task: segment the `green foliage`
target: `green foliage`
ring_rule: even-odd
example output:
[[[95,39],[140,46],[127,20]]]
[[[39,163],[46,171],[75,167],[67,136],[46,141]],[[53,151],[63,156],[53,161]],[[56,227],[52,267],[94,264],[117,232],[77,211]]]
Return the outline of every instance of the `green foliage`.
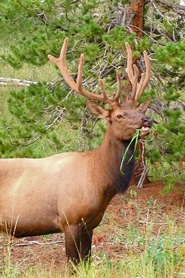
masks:
[[[107,34],[103,36],[103,39],[107,46],[112,47],[118,50],[122,50],[124,45],[125,45],[125,42],[132,43],[133,43],[133,39],[135,38],[135,33],[131,33],[131,35],[130,36],[126,36],[126,29],[120,26],[118,26],[113,29]]]
[[[57,152],[69,150],[73,150],[77,147],[76,143],[73,147],[73,140],[71,137],[71,130],[65,133],[64,143],[62,141],[58,132],[56,132],[58,128],[62,134],[64,127],[61,125],[65,125],[65,129],[71,127],[72,125],[74,130],[76,124],[82,116],[81,108],[84,104],[84,99],[78,98],[73,94],[70,101],[73,101],[73,111],[69,112],[68,107],[70,103],[67,97],[67,92],[63,90],[59,84],[56,84],[54,91],[48,88],[48,85],[44,84],[40,84],[36,85],[31,85],[28,89],[24,89],[17,91],[11,91],[8,101],[8,106],[11,117],[3,120],[1,124],[0,135],[1,144],[0,145],[1,156],[6,156],[10,157],[17,156],[22,157],[27,156],[40,157]],[[70,123],[67,128],[64,119],[67,119]],[[42,144],[46,144],[47,145],[41,148]],[[76,135],[74,131],[72,135]]]
[[[145,254],[146,264],[146,265],[150,265],[152,262],[153,268],[154,266],[154,271],[157,271],[159,268],[161,271],[161,276],[165,275],[166,269],[166,268],[170,268],[170,265],[177,266],[182,259],[182,254],[178,252],[174,252],[174,251],[177,247],[178,246],[183,246],[185,243],[185,241],[183,237],[178,237],[170,238],[168,234],[167,236],[160,237],[157,241],[153,241],[149,242],[149,244]]]
[[[184,72],[185,60],[185,46],[183,17],[171,10],[159,7],[160,14],[150,4],[146,4],[145,15],[145,25],[144,36],[138,40],[135,33],[130,31],[130,26],[124,25],[120,18],[119,1],[102,1],[92,0],[78,1],[38,0],[34,1],[24,0],[19,1],[8,0],[0,2],[0,24],[1,32],[0,36],[4,49],[1,56],[0,65],[10,64],[14,68],[21,68],[26,64],[40,66],[48,62],[47,53],[58,56],[65,37],[69,37],[69,43],[67,55],[67,63],[70,70],[75,76],[80,54],[85,53],[84,77],[86,86],[93,91],[97,84],[97,79],[103,76],[108,94],[112,95],[116,89],[114,69],[126,63],[124,48],[125,42],[129,42],[134,52],[134,57],[140,57],[142,52],[146,49],[151,56],[153,73],[151,85],[138,102],[151,98],[151,110],[158,113],[151,112],[152,116],[158,123],[155,127],[155,131],[149,138],[147,145],[147,161],[151,168],[151,175],[170,184],[174,181],[184,182],[183,173],[179,173],[178,164],[181,157],[185,152],[185,117],[183,109],[185,86],[185,76]],[[46,82],[24,89],[11,91],[8,102],[9,115],[1,118],[0,127],[0,152],[2,157],[13,157],[17,156],[40,157],[63,151],[67,151],[77,149],[82,150],[96,147],[101,142],[105,129],[104,123],[99,122],[95,125],[95,120],[85,108],[85,99],[74,94],[68,94],[69,90],[61,80],[51,85]],[[144,70],[142,59],[138,65]],[[121,73],[125,75],[125,70],[121,68]],[[131,1],[122,1],[123,5]],[[178,178],[174,177],[174,173],[178,173]],[[169,171],[171,166],[175,171]],[[160,170],[156,167],[160,166]]]
[[[156,52],[156,56],[159,62],[164,63],[167,65],[168,65],[177,69],[180,69],[180,67],[184,67],[185,63],[185,39],[182,40],[178,42],[172,42],[168,43],[165,47],[159,47],[157,51]]]

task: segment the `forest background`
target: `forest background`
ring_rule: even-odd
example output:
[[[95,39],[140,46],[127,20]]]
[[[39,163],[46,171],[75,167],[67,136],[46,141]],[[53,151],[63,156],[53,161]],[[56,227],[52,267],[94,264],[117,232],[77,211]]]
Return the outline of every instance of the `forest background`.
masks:
[[[105,124],[91,116],[85,106],[85,98],[78,96],[68,88],[55,67],[48,62],[47,53],[58,56],[60,49],[65,37],[69,37],[69,46],[67,55],[68,67],[76,78],[78,61],[81,53],[85,53],[84,80],[84,86],[93,91],[98,91],[97,80],[101,77],[105,82],[107,91],[110,95],[114,93],[116,85],[115,70],[120,69],[122,76],[122,84],[128,93],[128,83],[125,72],[126,64],[125,42],[129,42],[133,50],[134,56],[140,70],[144,72],[144,65],[142,55],[144,49],[149,53],[152,66],[152,74],[151,81],[140,101],[150,98],[151,102],[148,112],[158,124],[155,125],[150,135],[145,141],[145,160],[149,170],[148,177],[151,181],[161,180],[170,188],[174,183],[185,184],[184,162],[185,156],[185,56],[185,7],[178,1],[123,1],[101,1],[91,0],[79,1],[37,0],[33,1],[25,0],[0,0],[0,78],[1,83],[0,92],[0,153],[1,157],[42,157],[66,151],[80,150],[88,150],[97,146],[101,143],[105,130]],[[6,78],[15,78],[31,80],[34,84],[22,87],[20,82],[9,83]],[[139,12],[141,27],[135,23]],[[138,6],[136,2],[141,2]]]

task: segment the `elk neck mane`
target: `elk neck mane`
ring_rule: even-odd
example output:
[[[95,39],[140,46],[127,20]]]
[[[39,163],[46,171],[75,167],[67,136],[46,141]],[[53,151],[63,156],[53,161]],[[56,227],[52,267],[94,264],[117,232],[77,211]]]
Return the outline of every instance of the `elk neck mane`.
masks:
[[[125,192],[128,187],[130,181],[133,173],[135,164],[134,153],[134,146],[135,142],[133,142],[129,148],[121,174],[120,168],[121,162],[126,149],[131,141],[120,141],[116,139],[112,136],[111,125],[109,125],[102,143],[98,148],[90,152],[92,155],[94,174],[99,174],[105,184],[106,191],[105,194],[108,195],[114,195],[111,198],[117,193]]]

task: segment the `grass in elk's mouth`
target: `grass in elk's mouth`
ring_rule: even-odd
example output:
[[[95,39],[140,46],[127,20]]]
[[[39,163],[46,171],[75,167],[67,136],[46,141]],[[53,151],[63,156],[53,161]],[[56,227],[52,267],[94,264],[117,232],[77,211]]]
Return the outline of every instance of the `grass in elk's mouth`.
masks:
[[[140,132],[140,129],[137,129],[132,138],[123,155],[122,160],[120,166],[120,171],[123,176],[124,174],[124,173],[122,169],[123,167],[123,163],[125,162],[126,158],[127,155],[130,147],[133,141],[135,140],[134,150],[132,155],[128,161],[127,163],[131,162],[130,161],[133,157],[135,153],[137,145]]]

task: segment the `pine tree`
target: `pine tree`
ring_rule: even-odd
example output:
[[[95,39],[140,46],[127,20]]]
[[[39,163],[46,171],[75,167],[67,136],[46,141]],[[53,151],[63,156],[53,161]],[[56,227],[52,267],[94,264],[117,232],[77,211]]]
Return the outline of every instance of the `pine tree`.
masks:
[[[150,85],[141,100],[151,97],[150,113],[158,123],[146,143],[146,154],[147,162],[150,167],[150,178],[162,180],[169,184],[176,182],[184,183],[185,179],[183,168],[183,161],[185,153],[185,99],[184,95],[185,87],[184,69],[185,59],[185,28],[184,23],[185,7],[179,5],[178,1],[170,3],[166,1],[143,1],[145,9],[144,11],[143,28],[136,26],[135,21],[137,17],[130,8],[136,1],[98,1],[94,0],[78,1],[37,0],[33,2],[26,0],[15,1],[11,0],[1,1],[0,8],[0,27],[2,31],[1,36],[8,41],[6,54],[2,55],[1,63],[8,63],[16,68],[22,67],[24,63],[40,66],[47,63],[47,54],[59,55],[60,48],[65,36],[69,37],[69,48],[67,58],[69,67],[75,78],[79,56],[83,51],[86,59],[84,70],[85,85],[91,90],[97,89],[97,80],[102,77],[105,81],[107,90],[111,95],[115,91],[115,69],[121,67],[123,84],[126,88],[128,84],[125,72],[126,58],[123,50],[126,40],[132,46],[139,68],[143,70],[142,50],[147,50],[151,57],[153,72]],[[62,151],[67,151],[77,149],[91,148],[100,143],[104,130],[104,125],[98,121],[95,126],[95,120],[88,112],[85,107],[85,99],[72,94],[59,75],[58,81],[53,84],[44,83],[30,86],[24,89],[11,91],[8,101],[9,117],[1,118],[1,142],[0,147],[1,157],[9,157],[22,156],[39,157]]]

